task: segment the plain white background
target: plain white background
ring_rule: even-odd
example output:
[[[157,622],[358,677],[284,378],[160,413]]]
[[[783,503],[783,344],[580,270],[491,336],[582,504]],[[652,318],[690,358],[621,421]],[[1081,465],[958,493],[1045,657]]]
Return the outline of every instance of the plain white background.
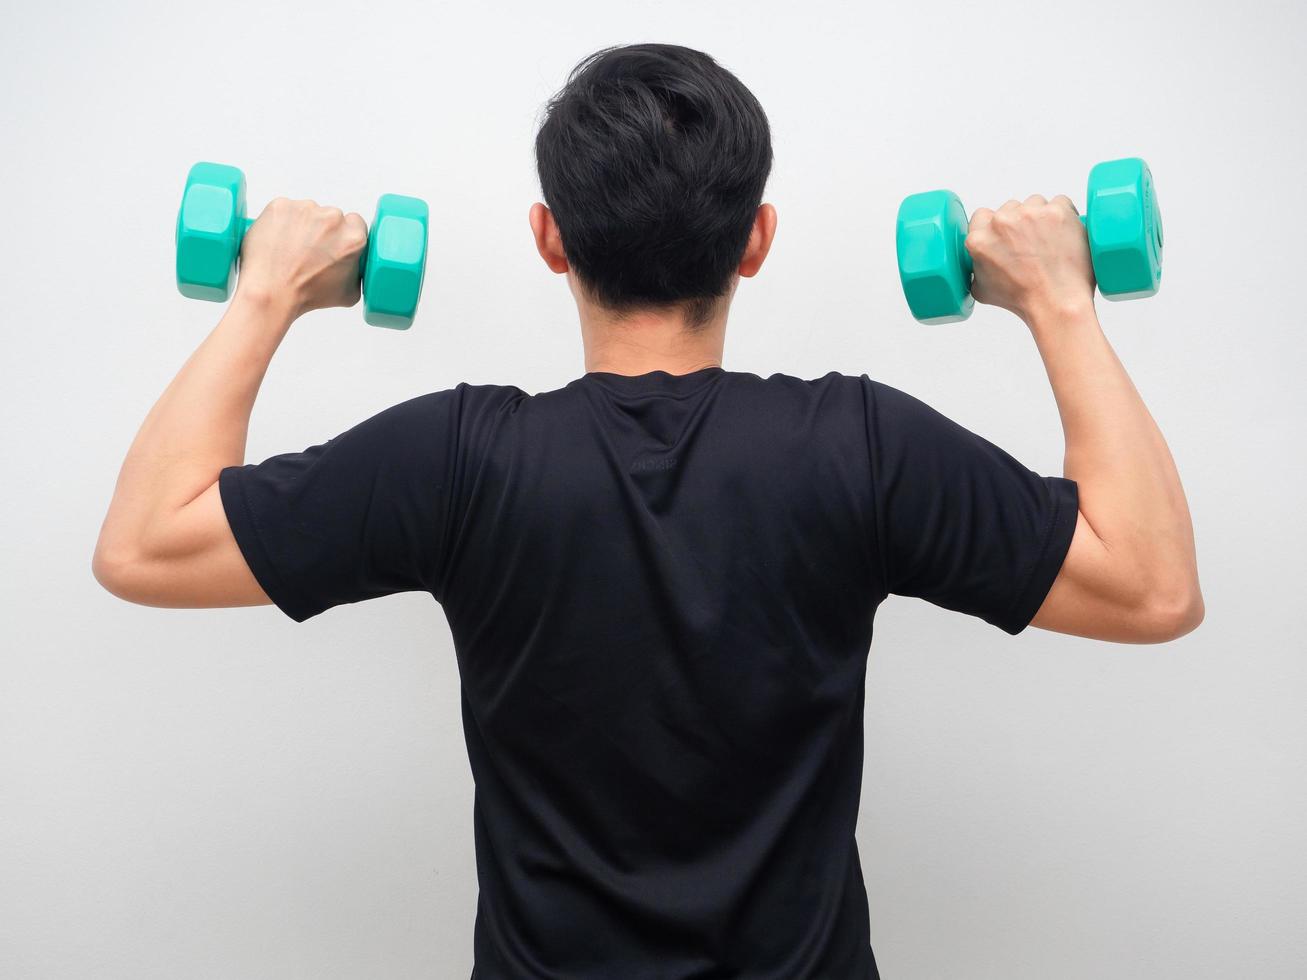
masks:
[[[7,978],[466,978],[476,895],[469,779],[450,636],[438,605],[415,593],[337,609],[299,627],[275,610],[160,611],[119,603],[93,583],[89,559],[123,454],[147,410],[221,311],[180,297],[172,284],[173,222],[187,166],[208,158],[245,167],[254,209],[283,193],[364,211],[386,190],[425,196],[434,208],[427,286],[416,326],[406,334],[364,327],[359,310],[316,313],[295,327],[271,368],[253,416],[248,459],[305,448],[400,400],[467,380],[552,390],[583,371],[574,309],[564,283],[544,270],[530,243],[525,215],[538,194],[531,145],[542,104],[580,57],[608,43],[654,40],[698,46],[735,71],[763,102],[774,128],[779,236],[763,274],[741,286],[728,333],[726,368],[815,378],[830,370],[870,375],[915,394],[1043,472],[1061,472],[1060,427],[1033,343],[1014,318],[985,308],[963,325],[923,328],[907,316],[893,267],[893,217],[904,193],[947,185],[972,208],[1035,192],[1082,194],[1094,161],[1138,153],[1153,166],[1167,232],[1163,291],[1153,300],[1099,306],[1107,331],[1170,441],[1192,503],[1208,614],[1198,633],[1165,647],[1114,647],[1030,630],[1018,638],[912,600],[891,599],[880,612],[869,668],[865,782],[858,836],[870,900],[872,941],[886,978],[1300,978],[1307,975],[1307,731],[1302,589],[1304,455],[1302,181],[1307,172],[1307,9],[1299,2],[910,3],[375,3],[4,3],[0,41],[0,180],[8,190],[2,269],[4,483],[0,679],[0,974]]]

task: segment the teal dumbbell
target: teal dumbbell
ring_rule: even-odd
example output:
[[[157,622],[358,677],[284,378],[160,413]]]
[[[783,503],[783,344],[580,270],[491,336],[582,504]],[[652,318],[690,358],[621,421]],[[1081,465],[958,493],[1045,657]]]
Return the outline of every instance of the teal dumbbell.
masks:
[[[246,184],[243,172],[232,166],[203,162],[195,164],[188,173],[176,227],[176,278],[179,291],[187,297],[220,302],[228,299],[243,237],[254,220],[246,218]],[[380,197],[360,265],[365,321],[371,325],[407,330],[413,320],[423,284],[428,234],[429,209],[425,202],[414,197],[386,194]]]
[[[1161,218],[1150,170],[1141,158],[1127,158],[1097,164],[1089,174],[1086,211],[1081,218],[1087,231],[1093,268],[1099,291],[1108,300],[1135,299],[1155,295],[1160,285],[1163,239]],[[896,246],[899,272],[904,294],[914,318],[926,323],[945,323],[966,320],[975,304],[971,295],[972,259],[964,244],[968,229],[967,214],[958,196],[949,190],[940,190],[910,195],[899,207],[896,229]]]

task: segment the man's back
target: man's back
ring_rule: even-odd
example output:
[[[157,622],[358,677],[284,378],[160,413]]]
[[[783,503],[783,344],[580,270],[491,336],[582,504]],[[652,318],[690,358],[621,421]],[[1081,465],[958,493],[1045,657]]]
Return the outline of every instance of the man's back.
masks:
[[[877,569],[860,383],[835,375],[816,383],[708,369],[682,376],[589,374],[558,391],[527,398],[505,389],[468,391],[469,401],[498,402],[478,472],[468,475],[439,592],[459,653],[466,738],[477,787],[475,826],[481,893],[475,944],[478,978],[565,977],[873,977],[866,900],[854,837],[861,775],[864,676],[873,612],[884,593]]]
[[[475,831],[480,889],[474,953],[478,980],[625,978],[775,980],[874,977],[866,898],[854,835],[861,779],[864,679],[874,611],[888,592],[917,595],[1018,633],[1033,616],[1059,569],[1077,520],[1075,483],[1034,474],[1002,451],[903,393],[870,380],[833,373],[814,381],[709,368],[683,375],[590,373],[560,389],[530,397],[516,387],[462,385],[397,404],[323,444],[221,472],[222,501],[236,542],[269,598],[298,622],[334,606],[400,591],[428,590],[445,608],[459,659],[468,752],[476,784]]]

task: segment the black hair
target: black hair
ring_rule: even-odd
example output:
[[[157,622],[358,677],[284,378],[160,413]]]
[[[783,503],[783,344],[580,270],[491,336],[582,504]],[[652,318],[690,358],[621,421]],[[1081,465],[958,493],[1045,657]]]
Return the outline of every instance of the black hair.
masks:
[[[701,327],[713,316],[718,298],[727,293],[749,237],[773,161],[769,123],[756,97],[733,75],[705,53],[677,45],[651,43],[609,47],[589,55],[574,67],[563,87],[549,102],[534,145],[542,191],[557,223],[566,256],[584,290],[597,302],[620,315],[640,309],[682,307],[689,328]]]

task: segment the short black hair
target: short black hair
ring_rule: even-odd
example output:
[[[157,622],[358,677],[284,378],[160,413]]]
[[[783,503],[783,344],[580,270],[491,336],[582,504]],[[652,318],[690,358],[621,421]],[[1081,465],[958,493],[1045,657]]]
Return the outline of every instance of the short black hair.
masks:
[[[677,45],[645,43],[610,47],[591,54],[574,67],[562,89],[550,100],[534,143],[541,189],[557,223],[567,259],[590,297],[616,313],[683,305],[688,327],[701,327],[713,316],[717,299],[726,293],[746,247],[773,161],[769,123],[756,97],[732,74],[703,52]]]

